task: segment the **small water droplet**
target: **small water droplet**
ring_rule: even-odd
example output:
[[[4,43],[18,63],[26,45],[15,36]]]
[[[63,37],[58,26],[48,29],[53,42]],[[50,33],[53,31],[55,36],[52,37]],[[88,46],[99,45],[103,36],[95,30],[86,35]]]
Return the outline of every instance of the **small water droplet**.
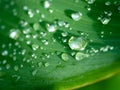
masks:
[[[6,69],[9,69],[10,68],[10,64],[7,64],[6,67]]]
[[[82,60],[90,55],[82,53],[81,52],[77,52],[75,56],[75,58],[77,61]]]
[[[49,33],[50,32],[55,32],[57,29],[57,25],[53,24],[47,24],[46,27]]]
[[[16,71],[20,70],[19,69],[19,68],[16,64],[14,67],[15,72]]]
[[[32,75],[35,76],[38,70],[36,69],[32,71]]]
[[[6,50],[5,49],[2,53],[2,56],[7,56],[8,55],[8,51]]]
[[[46,9],[50,7],[50,2],[46,0],[45,2],[44,0],[44,8],[46,8]]]
[[[20,35],[20,30],[15,30],[14,29],[10,30],[10,32],[9,37],[16,40]]]
[[[105,4],[107,6],[111,5],[111,2],[110,1],[106,1]]]
[[[82,13],[80,12],[75,12],[77,13],[72,13],[71,16],[74,21],[79,21],[82,17]]]
[[[110,18],[105,17],[101,19],[101,23],[105,25],[106,25],[110,22],[111,18]]]
[[[58,22],[58,26],[62,27],[63,26],[65,25],[65,22],[60,20]]]
[[[45,64],[44,62],[44,66],[47,67],[50,65],[47,61]]]
[[[40,28],[40,27],[39,23],[34,23],[33,26],[34,31],[35,30],[39,30]]]
[[[32,47],[32,48],[35,52],[39,47],[39,45],[37,44],[33,44]]]
[[[38,65],[40,68],[42,66],[42,62],[39,62]]]
[[[73,50],[81,50],[81,51],[85,49],[87,45],[87,43],[88,43],[86,39],[82,37],[74,37],[72,36],[69,40],[68,45],[69,43],[69,47]]]
[[[86,0],[88,4],[92,4],[97,0]]]
[[[34,17],[34,14],[32,10],[30,8],[28,11],[28,14],[30,18]]]
[[[66,37],[68,34],[68,32],[63,32],[60,34],[64,37]]]
[[[7,60],[3,60],[3,62],[1,63],[6,64],[7,62]]]
[[[67,61],[69,60],[69,57],[67,53],[62,53],[61,56],[62,60]]]

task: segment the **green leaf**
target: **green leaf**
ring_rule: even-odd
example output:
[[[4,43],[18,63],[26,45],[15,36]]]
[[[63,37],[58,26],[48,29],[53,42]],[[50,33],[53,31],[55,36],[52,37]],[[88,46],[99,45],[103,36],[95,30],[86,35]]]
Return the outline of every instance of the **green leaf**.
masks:
[[[62,0],[5,0],[0,0],[0,36],[1,34],[0,41],[0,90],[12,89],[10,90],[17,89],[44,90],[64,90],[73,89],[85,86],[99,81],[110,77],[120,72],[120,34],[119,36],[120,30],[120,23],[118,22],[120,19],[120,11],[119,7],[120,3],[119,0],[113,1],[115,0],[110,0],[110,3],[106,0],[70,0],[68,1]]]

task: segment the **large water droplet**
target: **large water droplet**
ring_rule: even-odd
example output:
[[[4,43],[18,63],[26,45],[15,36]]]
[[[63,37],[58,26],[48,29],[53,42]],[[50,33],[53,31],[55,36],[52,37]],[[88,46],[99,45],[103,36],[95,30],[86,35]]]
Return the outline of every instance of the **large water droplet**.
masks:
[[[80,12],[75,12],[77,13],[72,13],[71,16],[74,21],[79,21],[82,17],[82,13]]]
[[[82,37],[74,37],[72,36],[69,40],[68,45],[69,43],[69,47],[73,50],[79,50],[77,51],[82,50],[80,51],[84,50],[87,45],[87,43],[88,43],[86,39]]]

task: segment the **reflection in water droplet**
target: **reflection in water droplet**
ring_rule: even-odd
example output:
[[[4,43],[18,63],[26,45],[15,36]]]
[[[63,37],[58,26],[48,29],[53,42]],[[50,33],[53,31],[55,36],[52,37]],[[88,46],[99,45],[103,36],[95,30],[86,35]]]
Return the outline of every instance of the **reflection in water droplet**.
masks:
[[[87,45],[87,43],[88,43],[86,39],[82,37],[74,37],[72,36],[69,40],[68,45],[69,43],[69,47],[73,50],[82,50],[80,51],[84,50]]]
[[[67,61],[69,60],[69,57],[67,53],[62,53],[61,56],[62,60]]]

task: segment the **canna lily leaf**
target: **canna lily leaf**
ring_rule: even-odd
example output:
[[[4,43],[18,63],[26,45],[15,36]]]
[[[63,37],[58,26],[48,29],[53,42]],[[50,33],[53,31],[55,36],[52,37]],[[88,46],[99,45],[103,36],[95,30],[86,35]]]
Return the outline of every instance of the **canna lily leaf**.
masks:
[[[63,0],[0,0],[0,37],[0,89],[3,90],[9,89],[10,90],[24,89],[37,90],[65,90],[74,89],[88,85],[110,77],[120,72],[120,34],[119,36],[120,23],[118,22],[120,19],[120,1],[118,0],[83,0],[71,0],[67,1]]]

